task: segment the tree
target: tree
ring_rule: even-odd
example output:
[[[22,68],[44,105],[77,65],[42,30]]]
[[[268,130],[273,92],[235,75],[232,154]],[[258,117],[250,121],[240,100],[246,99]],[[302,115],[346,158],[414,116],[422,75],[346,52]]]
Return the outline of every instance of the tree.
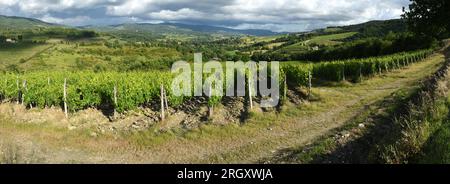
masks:
[[[6,36],[0,35],[0,43],[5,43],[6,41]]]
[[[431,36],[437,38],[444,38],[449,36],[450,30],[450,23],[449,19],[450,15],[450,0],[409,0],[412,2],[409,6],[409,10],[407,11],[403,9],[404,13],[402,17],[407,20],[410,30],[418,34],[421,35]]]

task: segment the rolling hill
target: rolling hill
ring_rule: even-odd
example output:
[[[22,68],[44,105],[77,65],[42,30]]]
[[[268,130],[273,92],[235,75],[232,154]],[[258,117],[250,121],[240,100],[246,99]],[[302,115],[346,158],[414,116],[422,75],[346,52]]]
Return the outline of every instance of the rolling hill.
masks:
[[[255,36],[271,36],[279,34],[284,34],[282,33],[278,33],[267,30],[257,29],[235,29],[220,27],[204,25],[191,25],[187,24],[171,23],[166,23],[162,24],[159,25],[162,25],[173,26],[184,29],[188,29],[193,31],[205,33],[220,34],[232,34],[230,35],[241,34]]]
[[[50,23],[45,22],[37,19],[20,17],[12,16],[6,16],[0,15],[0,30],[1,32],[8,31],[28,31],[41,28],[45,28],[58,26],[58,25]]]
[[[181,39],[198,38],[214,36],[242,36],[246,35],[257,36],[271,36],[281,34],[267,30],[250,29],[246,30],[242,30],[220,27],[204,25],[194,25],[174,23],[163,23],[159,24],[141,23],[128,23],[126,24],[113,25],[105,26],[88,26],[80,27],[86,29],[91,29],[100,32],[104,32],[116,35],[123,38],[136,39],[136,40],[141,39],[159,39],[170,38]]]
[[[400,19],[394,19],[390,20],[379,20],[371,21],[359,24],[352,25],[339,27],[331,27],[327,28],[328,30],[332,29],[336,29],[343,32],[357,32],[360,33],[349,38],[353,40],[361,38],[376,37],[380,37],[385,36],[391,32],[396,33],[404,32],[407,31],[407,25],[405,21]]]

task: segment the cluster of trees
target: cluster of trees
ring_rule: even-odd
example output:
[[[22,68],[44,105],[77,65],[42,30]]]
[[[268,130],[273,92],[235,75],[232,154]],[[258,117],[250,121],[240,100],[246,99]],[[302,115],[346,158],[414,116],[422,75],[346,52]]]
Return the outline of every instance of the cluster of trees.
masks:
[[[203,60],[217,59],[225,61],[226,60],[231,60],[241,58],[250,58],[250,55],[239,52],[229,52],[231,51],[235,51],[239,49],[239,45],[242,44],[242,40],[237,37],[232,37],[230,38],[222,39],[218,40],[204,39],[197,39],[186,41],[182,41],[174,39],[154,40],[150,41],[144,40],[137,42],[127,41],[129,42],[122,42],[118,40],[110,41],[105,42],[104,44],[106,47],[115,49],[128,47],[139,48],[169,48],[181,53],[182,57],[181,59],[191,61],[193,58],[193,53],[199,52],[203,53]]]
[[[40,39],[45,38],[58,38],[75,40],[80,39],[84,39],[97,37],[98,35],[95,31],[87,30],[81,30],[72,28],[53,27],[49,28],[42,29],[38,31],[26,32],[22,33],[23,37],[26,37],[26,41],[33,42],[33,38],[39,37]]]
[[[70,28],[65,28],[53,27],[51,28],[43,28],[38,30],[28,31],[12,31],[5,34],[0,34],[0,44],[4,44],[7,43],[7,39],[10,39],[16,42],[34,43],[39,44],[44,43],[50,38],[59,38],[76,40],[78,39],[93,38],[99,35],[96,32],[88,30],[81,30]]]
[[[5,43],[7,38],[5,37],[7,36],[0,35],[0,44]]]
[[[0,44],[4,44],[7,43],[7,39],[10,39],[15,41],[20,42],[23,40],[23,35],[19,35],[11,36],[0,35]]]
[[[281,53],[279,52],[255,53],[251,56],[253,60],[264,60],[271,61],[275,60],[280,61],[301,60],[314,61],[322,61],[342,59],[353,59],[380,56],[401,52],[410,51],[427,48],[430,48],[436,45],[436,41],[429,37],[418,36],[414,34],[405,32],[406,33],[391,33],[382,38],[374,38],[361,39],[344,43],[339,45],[322,47],[322,49],[315,51],[309,51],[294,53]]]
[[[83,31],[74,31],[70,32],[67,34],[67,38],[72,39],[80,39],[89,38],[93,38],[97,36],[97,33],[93,31],[85,30],[81,30]]]
[[[39,35],[42,35],[50,37],[66,38],[71,39],[75,39],[92,38],[97,36],[97,34],[95,31],[85,30],[74,29],[70,28],[65,28],[55,27],[53,28],[49,28],[44,30],[40,33],[36,33]]]
[[[301,53],[292,55],[290,59],[295,60],[321,61],[328,60],[362,58],[377,56],[381,56],[401,52],[410,51],[427,48],[431,48],[436,44],[435,40],[427,37],[419,37],[413,34],[409,33],[402,33],[400,34],[390,34],[383,38],[373,38],[363,39],[345,43],[340,45],[324,47],[324,48],[316,51]]]
[[[270,41],[266,41],[258,42],[248,46],[241,48],[240,47],[240,51],[246,52],[250,52],[256,50],[269,50],[271,49],[267,46],[274,43],[283,43],[282,45],[278,46],[272,48],[272,50],[276,50],[283,47],[291,45],[311,39],[312,36],[316,35],[320,35],[320,33],[303,34],[299,33],[291,33],[293,34],[289,34],[286,36],[280,37]]]
[[[406,12],[404,7],[404,13],[402,17],[407,20],[410,30],[415,32],[416,34],[424,36],[428,36],[440,39],[450,37],[450,23],[449,19],[450,15],[450,1],[446,0],[411,0],[412,3],[409,6],[409,10]]]
[[[125,72],[134,71],[155,71],[170,70],[171,67],[173,63],[179,60],[181,60],[177,57],[169,57],[153,58],[149,58],[142,56],[129,56],[125,57],[121,60],[117,62],[116,67],[117,67],[117,71]]]
[[[394,33],[399,33],[406,32],[407,30],[407,25],[404,20],[400,19],[392,19],[394,20],[376,21],[371,21],[366,23],[360,24],[341,27],[342,31],[353,32],[358,32],[358,34],[356,34],[350,37],[343,39],[343,41],[350,41],[367,38],[376,37],[384,37],[389,34],[393,32]]]
[[[213,41],[205,39],[201,39],[184,42],[177,42],[173,45],[166,45],[166,46],[174,48],[178,51],[183,54],[183,59],[191,61],[193,58],[193,53],[199,52],[203,53],[203,60],[207,60],[216,59],[224,61],[245,58],[250,58],[250,56],[239,52],[231,52],[239,50],[239,45],[243,43],[241,39],[236,37],[232,37],[230,38],[222,39]]]

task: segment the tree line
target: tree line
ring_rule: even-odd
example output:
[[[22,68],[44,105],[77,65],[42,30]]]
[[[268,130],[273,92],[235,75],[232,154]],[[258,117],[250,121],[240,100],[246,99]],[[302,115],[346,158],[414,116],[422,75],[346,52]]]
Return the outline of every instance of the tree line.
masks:
[[[406,33],[391,33],[382,38],[375,38],[375,37],[357,40],[343,43],[343,44],[331,46],[325,46],[318,50],[293,53],[282,53],[275,51],[263,53],[254,53],[252,57],[253,60],[282,61],[302,60],[309,61],[323,61],[345,59],[354,59],[370,57],[387,55],[395,53],[430,48],[437,45],[437,43],[435,39],[428,37],[424,37],[418,36],[412,33],[404,32]]]

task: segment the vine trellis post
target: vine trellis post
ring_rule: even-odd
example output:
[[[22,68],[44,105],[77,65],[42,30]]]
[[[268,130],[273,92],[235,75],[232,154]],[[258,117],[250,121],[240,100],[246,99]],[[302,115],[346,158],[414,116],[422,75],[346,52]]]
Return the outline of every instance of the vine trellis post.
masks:
[[[68,113],[67,98],[67,78],[64,79],[63,91],[64,105],[64,109],[65,117],[68,118]]]
[[[343,66],[342,75],[342,81],[345,81],[346,80],[345,75],[345,66]]]
[[[165,114],[164,99],[164,87],[162,83],[160,86],[160,93],[161,109],[161,120],[165,120]]]
[[[164,96],[164,101],[167,115],[168,114],[169,116],[169,109],[167,96],[167,92],[166,92],[165,88],[163,88]]]
[[[212,117],[214,114],[214,106],[215,105],[212,104],[208,105],[209,113],[209,117]],[[212,92],[212,82],[209,86],[209,93],[208,91],[209,95],[208,93],[209,98],[212,98],[213,93]]]
[[[113,94],[114,98],[113,96],[114,100],[114,116],[116,116],[117,112],[116,107],[117,109],[118,104],[117,99],[117,84],[114,84]]]
[[[287,87],[288,89],[287,82],[287,76],[285,73],[284,78],[284,87],[283,96],[285,100],[287,97],[287,89],[288,91]]]
[[[25,99],[25,94],[24,94],[27,88],[27,81],[25,80],[23,80],[22,87],[23,89],[21,95],[21,104],[23,107]]]
[[[312,97],[311,96],[312,90],[312,76],[311,71],[308,71],[308,98]]]
[[[17,96],[18,94],[17,99],[17,104],[19,104],[21,97],[19,83],[19,78],[17,75],[16,81],[17,93],[18,91]]]
[[[362,73],[362,64],[360,64],[359,69],[359,80],[362,81],[362,76],[363,78]]]
[[[253,94],[252,90],[252,86],[250,73],[249,72],[248,79],[248,88],[249,100],[250,110],[254,109],[253,108],[253,103],[252,94]]]

